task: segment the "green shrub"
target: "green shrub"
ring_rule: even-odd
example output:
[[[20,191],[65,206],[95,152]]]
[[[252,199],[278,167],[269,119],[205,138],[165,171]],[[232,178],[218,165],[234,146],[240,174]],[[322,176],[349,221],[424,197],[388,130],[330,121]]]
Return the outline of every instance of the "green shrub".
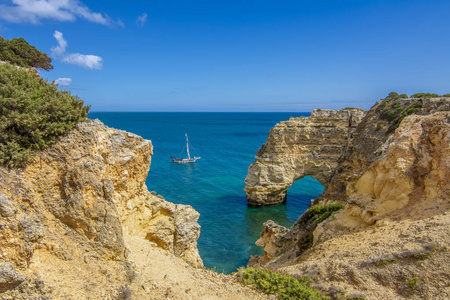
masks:
[[[82,100],[66,91],[59,91],[56,85],[47,82],[35,74],[28,72],[24,69],[15,67],[7,63],[0,64],[0,164],[6,164],[12,167],[25,165],[33,150],[40,150],[45,148],[56,141],[57,137],[69,132],[73,129],[78,122],[85,120],[90,106],[84,106]]]
[[[416,93],[411,96],[411,98],[428,98],[441,97],[438,94],[432,93]]]
[[[22,38],[14,38],[10,40],[6,40],[0,36],[0,60],[9,62],[12,64],[23,67],[31,67],[40,68],[48,71],[54,68],[51,62],[51,58],[47,56],[47,54],[41,52]]]
[[[312,220],[313,221],[317,220],[317,224],[318,224],[324,221],[329,217],[331,216],[333,212],[337,211],[343,208],[345,206],[342,204],[332,204],[324,206],[320,205],[314,206],[308,209],[302,217],[302,220],[304,224]]]
[[[237,275],[244,284],[250,284],[267,294],[276,294],[281,299],[291,299],[308,300],[312,299],[317,300],[321,300],[330,299],[326,296],[322,295],[319,291],[315,290],[308,286],[309,282],[309,278],[302,278],[298,279],[288,275],[266,269],[261,269],[257,270],[250,267],[248,268],[239,268]]]
[[[324,221],[328,218],[336,211],[342,209],[345,205],[336,203],[328,205],[325,206],[321,205],[317,205],[309,208],[297,221],[293,226],[300,226],[303,228],[304,232],[301,237],[298,241],[298,250],[297,255],[299,255],[305,251],[313,246],[314,237],[313,232],[318,224]]]
[[[399,97],[399,94],[396,92],[390,92],[388,96],[388,98],[390,98],[395,99]]]
[[[307,234],[299,240],[298,244],[300,253],[301,253],[308,249],[312,247],[314,242],[314,237],[313,233],[309,233],[311,234]]]
[[[413,257],[417,259],[421,259],[421,260],[429,258],[432,254],[432,252],[430,251],[425,251],[423,252],[419,252],[414,254]]]
[[[376,110],[380,113],[380,117],[390,122],[389,132],[395,130],[399,125],[402,120],[408,115],[421,113],[423,105],[422,100],[413,100],[418,97],[411,96],[412,100],[406,101],[399,100],[403,98],[408,98],[406,94],[399,95],[399,93],[391,92],[380,104]]]
[[[388,97],[384,99],[387,100],[393,100],[400,99],[409,98],[407,94],[399,94],[396,92],[390,92],[388,96]]]
[[[381,259],[377,261],[376,260],[376,265],[378,266],[382,266],[392,263],[396,262],[396,259],[394,258],[387,258],[385,259]]]
[[[410,288],[414,290],[416,287],[418,283],[418,279],[417,278],[413,278],[411,279],[407,279],[407,282]]]

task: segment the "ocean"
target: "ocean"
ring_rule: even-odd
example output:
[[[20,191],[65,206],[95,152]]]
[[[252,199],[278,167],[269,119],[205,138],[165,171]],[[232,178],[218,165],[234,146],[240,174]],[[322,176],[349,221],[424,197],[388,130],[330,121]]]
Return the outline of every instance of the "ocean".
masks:
[[[201,234],[197,245],[205,267],[214,269],[219,272],[230,273],[236,271],[238,267],[246,265],[251,255],[263,255],[263,249],[255,245],[264,222],[270,219],[284,226],[291,226],[307,208],[309,203],[322,192],[323,188],[319,182],[309,177],[298,180],[289,190],[286,203],[272,206],[258,208],[248,207],[244,190],[244,181],[249,165],[255,160],[254,156],[259,148],[267,139],[269,131],[276,123],[297,116],[308,116],[310,113],[178,113],[148,112],[92,112],[87,116],[92,119],[99,119],[108,126],[137,134],[152,141],[154,152],[149,174],[146,181],[149,190],[161,195],[170,202],[190,205],[200,213]],[[171,157],[186,157],[185,132],[189,137],[191,156],[202,156],[195,164],[173,164]]]

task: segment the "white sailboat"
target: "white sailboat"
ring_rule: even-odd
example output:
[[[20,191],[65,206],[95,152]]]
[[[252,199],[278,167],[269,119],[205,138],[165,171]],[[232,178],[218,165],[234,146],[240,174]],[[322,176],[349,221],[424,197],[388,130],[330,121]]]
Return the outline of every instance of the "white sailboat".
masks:
[[[188,136],[186,132],[185,137],[186,135],[186,140],[187,152],[188,158],[181,159],[179,158],[173,158],[171,157],[174,163],[195,163],[196,161],[197,160],[201,158],[202,157],[197,157],[191,158],[189,148]]]

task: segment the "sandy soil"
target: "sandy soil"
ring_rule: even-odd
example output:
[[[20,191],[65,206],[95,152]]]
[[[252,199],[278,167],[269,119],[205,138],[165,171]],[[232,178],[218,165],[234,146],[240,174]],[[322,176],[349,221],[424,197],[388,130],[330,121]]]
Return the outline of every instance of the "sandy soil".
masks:
[[[125,243],[132,250],[128,257],[134,268],[136,275],[129,287],[131,294],[131,299],[215,299],[275,299],[275,297],[269,297],[239,283],[234,276],[230,275],[219,274],[207,269],[201,268],[196,268],[187,263],[183,260],[159,248],[153,246],[144,239],[134,236],[125,236]]]

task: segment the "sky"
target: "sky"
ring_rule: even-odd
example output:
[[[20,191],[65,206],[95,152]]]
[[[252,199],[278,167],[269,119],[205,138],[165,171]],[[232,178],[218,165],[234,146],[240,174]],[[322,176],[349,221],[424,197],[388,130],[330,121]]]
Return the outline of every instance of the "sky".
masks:
[[[393,91],[410,95],[419,92],[450,93],[450,0],[426,0],[298,0],[294,1],[274,0],[149,0],[145,1],[87,0],[0,0],[0,35],[7,39],[22,37],[52,58],[53,71],[41,71],[41,76],[78,96],[91,106],[91,111],[270,112],[308,112],[315,108],[330,109],[357,107],[367,109]]]

